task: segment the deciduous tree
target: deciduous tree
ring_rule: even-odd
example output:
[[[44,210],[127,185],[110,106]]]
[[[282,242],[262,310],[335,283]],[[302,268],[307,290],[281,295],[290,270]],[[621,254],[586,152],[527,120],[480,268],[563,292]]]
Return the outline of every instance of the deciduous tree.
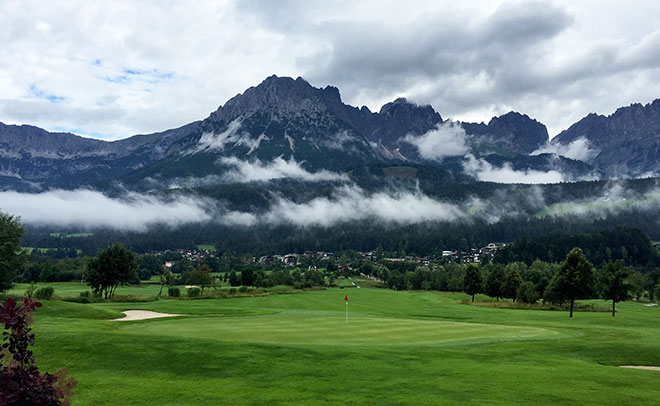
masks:
[[[474,265],[469,265],[466,270],[463,282],[463,286],[465,293],[472,296],[472,302],[474,302],[474,298],[476,293],[481,293],[483,281],[482,280],[480,271],[478,267]]]
[[[137,259],[134,253],[120,244],[115,244],[105,249],[99,251],[96,257],[91,260],[88,267],[87,281],[95,294],[103,295],[106,298],[113,296],[117,287],[120,285],[131,283],[137,280]]]
[[[606,263],[600,276],[600,281],[603,297],[608,300],[612,300],[612,316],[615,316],[616,309],[615,307],[617,302],[624,301],[628,299],[630,291],[630,286],[627,280],[630,274],[630,273],[623,265],[622,259],[614,262],[610,261]]]
[[[574,300],[587,297],[593,292],[594,276],[594,267],[588,260],[581,249],[576,247],[569,252],[562,263],[558,273],[554,277],[546,291],[548,297],[552,297],[554,301],[568,301],[570,305],[569,317],[573,318]]]
[[[11,288],[16,274],[22,267],[25,262],[26,257],[21,253],[20,246],[21,240],[23,233],[23,229],[17,217],[0,212],[0,293]]]

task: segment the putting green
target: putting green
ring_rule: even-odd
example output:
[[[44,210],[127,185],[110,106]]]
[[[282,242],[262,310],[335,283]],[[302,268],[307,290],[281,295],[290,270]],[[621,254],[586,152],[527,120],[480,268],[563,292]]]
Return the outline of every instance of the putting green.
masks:
[[[367,315],[351,315],[347,324],[341,313],[296,311],[265,316],[221,318],[215,317],[188,317],[171,320],[153,320],[121,326],[120,330],[129,334],[150,335],[158,334],[166,336],[207,339],[228,342],[238,342],[284,345],[344,346],[349,345],[384,346],[399,345],[468,345],[507,340],[522,340],[544,338],[558,338],[562,333],[542,328],[455,322],[447,321],[376,317]]]

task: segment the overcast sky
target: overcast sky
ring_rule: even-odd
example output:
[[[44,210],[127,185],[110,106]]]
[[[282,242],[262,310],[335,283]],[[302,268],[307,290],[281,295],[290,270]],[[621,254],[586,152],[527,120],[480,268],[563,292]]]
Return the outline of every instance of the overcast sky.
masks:
[[[432,105],[445,118],[467,121],[483,121],[512,110],[523,112],[547,125],[552,136],[590,112],[610,114],[618,107],[635,102],[647,103],[660,96],[660,6],[651,1],[556,0],[543,2],[478,0],[462,1],[269,1],[132,1],[60,1],[2,0],[0,10],[0,121],[15,124],[29,123],[54,131],[68,131],[99,138],[114,139],[176,127],[205,117],[231,97],[271,75],[303,77],[315,86],[337,85],[345,102],[378,111],[383,104],[403,95],[418,103]]]

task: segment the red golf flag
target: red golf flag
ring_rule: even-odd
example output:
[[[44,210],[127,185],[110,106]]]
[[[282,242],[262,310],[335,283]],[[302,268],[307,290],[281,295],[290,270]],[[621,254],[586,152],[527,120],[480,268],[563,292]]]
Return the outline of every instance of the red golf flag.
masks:
[[[346,295],[344,299],[347,303],[348,301],[348,296]]]

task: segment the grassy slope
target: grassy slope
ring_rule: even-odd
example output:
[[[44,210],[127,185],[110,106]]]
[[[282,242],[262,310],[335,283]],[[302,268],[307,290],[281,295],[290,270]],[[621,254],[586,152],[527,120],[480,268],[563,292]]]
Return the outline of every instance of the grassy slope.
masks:
[[[658,308],[647,308],[635,303],[622,304],[616,319],[605,313],[578,313],[571,321],[564,312],[528,311],[476,307],[456,303],[465,295],[429,292],[398,292],[365,288],[346,290],[339,289],[254,298],[115,304],[79,304],[47,301],[36,317],[37,361],[45,369],[67,368],[79,381],[74,404],[169,404],[339,404],[350,405],[379,404],[654,404],[660,395],[659,372],[620,369],[610,365],[628,364],[660,365]],[[189,317],[120,323],[105,321],[128,309],[144,309],[193,315]],[[349,293],[351,316],[349,325],[344,322],[344,293]]]

